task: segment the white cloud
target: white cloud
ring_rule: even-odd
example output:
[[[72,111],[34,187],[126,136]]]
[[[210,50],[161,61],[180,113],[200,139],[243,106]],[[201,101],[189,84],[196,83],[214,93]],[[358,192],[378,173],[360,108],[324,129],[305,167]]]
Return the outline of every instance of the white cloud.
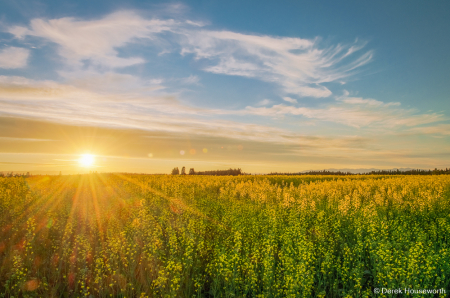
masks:
[[[205,71],[221,74],[251,77],[278,84],[285,93],[295,94],[299,96],[326,97],[332,95],[331,91],[321,84],[328,82],[339,82],[343,79],[353,74],[355,69],[364,65],[371,61],[373,56],[372,51],[368,51],[353,60],[347,60],[363,48],[364,44],[359,43],[349,46],[338,45],[334,47],[323,49],[319,48],[317,40],[251,35],[227,31],[189,30],[182,31],[184,37],[181,42],[183,48],[181,54],[193,53],[197,59],[208,59],[212,64],[204,68]]]
[[[368,51],[356,56],[364,47],[366,43],[356,42],[350,46],[338,45],[327,48],[320,48],[318,39],[309,39],[243,34],[235,32],[206,30],[203,23],[192,21],[178,21],[167,19],[146,19],[132,11],[120,11],[96,20],[81,20],[73,18],[47,19],[33,19],[28,27],[18,26],[10,27],[8,31],[20,39],[30,36],[35,36],[43,38],[58,45],[58,53],[71,65],[80,68],[88,61],[93,65],[110,68],[123,67],[146,62],[143,57],[123,57],[119,55],[118,49],[141,40],[151,41],[152,45],[162,48],[160,53],[173,52],[174,48],[181,46],[181,54],[193,53],[196,59],[205,59],[210,62],[202,70],[213,73],[249,77],[273,83],[279,86],[285,95],[292,94],[311,97],[328,97],[333,93],[323,83],[334,82],[339,83],[342,79],[352,75],[356,69],[372,60],[372,52]],[[160,33],[172,32],[167,36]]]
[[[200,82],[200,78],[198,76],[194,75],[189,75],[191,76],[181,79],[181,81],[183,84],[194,85],[198,85]]]
[[[44,38],[58,45],[58,53],[65,58],[68,63],[78,66],[80,66],[84,60],[89,60],[94,64],[110,67],[123,67],[145,62],[144,58],[136,57],[120,57],[116,49],[136,40],[140,38],[152,38],[157,33],[169,30],[175,25],[175,21],[171,20],[145,19],[133,12],[129,11],[121,11],[109,15],[99,20],[84,21],[73,18],[64,18],[48,20],[42,19],[33,19],[30,23],[29,28],[17,26],[9,28],[9,32],[13,34],[18,38],[23,38],[28,35]]]
[[[29,56],[29,50],[27,49],[15,47],[8,47],[1,50],[0,51],[0,68],[9,69],[23,68],[27,65],[27,61]]]
[[[297,100],[290,97],[283,97],[283,100],[294,104],[297,103]]]
[[[287,93],[297,94],[297,95],[305,97],[314,97],[316,98],[327,97],[333,94],[332,93],[327,87],[321,86],[316,85],[311,87],[309,86],[302,86],[294,83],[288,82],[284,82],[285,89]]]
[[[15,36],[15,37],[19,39],[23,39],[25,36],[29,35],[30,31],[28,28],[21,26],[10,26],[7,31]]]
[[[344,90],[344,92],[343,96],[340,96],[335,99],[337,100],[344,103],[356,105],[363,105],[377,107],[379,107],[400,106],[402,104],[399,102],[393,102],[385,103],[381,101],[373,99],[367,99],[360,97],[349,97],[350,93],[346,90]]]
[[[201,27],[205,26],[205,23],[196,21],[186,20],[186,22],[185,20],[186,24],[198,27]]]
[[[256,104],[258,105],[256,106],[264,106],[268,105],[272,103],[272,101],[268,99],[264,99],[262,100]]]
[[[400,106],[400,104],[399,102],[395,102],[385,103],[384,102],[373,99],[366,99],[359,97],[347,97],[349,98],[344,98],[339,101],[350,104],[355,104],[373,106]]]

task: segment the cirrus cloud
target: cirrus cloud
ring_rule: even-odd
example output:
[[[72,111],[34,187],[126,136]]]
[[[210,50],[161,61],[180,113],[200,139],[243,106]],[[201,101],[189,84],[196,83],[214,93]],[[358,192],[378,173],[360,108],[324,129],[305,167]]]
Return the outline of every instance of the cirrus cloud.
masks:
[[[332,92],[326,87],[320,84],[341,80],[352,75],[356,69],[370,62],[373,57],[373,51],[367,51],[351,61],[350,56],[363,49],[364,45],[357,42],[350,46],[338,45],[330,48],[320,49],[318,39],[311,40],[299,38],[277,37],[244,34],[228,31],[212,31],[203,29],[195,31],[189,30],[183,32],[184,36],[181,41],[182,49],[182,54],[194,54],[196,59],[210,60],[210,65],[202,69],[208,72],[227,75],[248,77],[274,83],[281,87],[284,93],[318,98],[331,96]]]

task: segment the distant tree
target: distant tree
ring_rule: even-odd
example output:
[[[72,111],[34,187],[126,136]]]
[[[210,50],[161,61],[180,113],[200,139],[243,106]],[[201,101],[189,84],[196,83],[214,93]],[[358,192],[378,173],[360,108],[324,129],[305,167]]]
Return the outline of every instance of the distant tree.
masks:
[[[381,170],[368,172],[364,173],[360,173],[360,175],[437,175],[450,174],[450,169],[446,168],[447,169],[439,169],[435,168],[434,170],[426,170],[416,169],[400,171],[399,169],[389,170]],[[357,175],[359,174],[348,172],[344,172],[338,171],[336,172],[323,170],[325,171],[311,171],[307,172],[287,173],[282,173],[272,172],[268,175]]]
[[[180,172],[179,171],[178,167],[177,167],[173,169],[171,174],[174,175],[179,175]]]
[[[181,175],[186,175],[185,168],[183,165],[181,172]]]
[[[189,173],[189,175],[195,175],[195,173],[194,168],[190,168]]]
[[[231,168],[228,170],[221,170],[209,171],[205,171],[195,172],[195,175],[205,175],[222,176],[230,176],[228,175],[235,176],[241,175],[243,174],[240,168],[236,169],[231,169]]]

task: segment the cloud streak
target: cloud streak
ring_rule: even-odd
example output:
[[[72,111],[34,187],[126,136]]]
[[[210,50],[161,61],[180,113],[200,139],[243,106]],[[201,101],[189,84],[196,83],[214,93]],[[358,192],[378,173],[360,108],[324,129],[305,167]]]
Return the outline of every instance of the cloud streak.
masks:
[[[436,135],[445,136],[450,136],[450,124],[440,124],[438,125],[412,128],[408,131],[413,134]]]
[[[390,127],[413,126],[447,120],[443,114],[436,113],[424,114],[417,114],[417,111],[413,109],[391,109],[389,105],[376,105],[377,109],[372,106],[356,106],[339,105],[335,106],[331,105],[325,108],[314,108],[289,106],[282,104],[278,104],[271,107],[255,107],[249,106],[242,110],[235,111],[230,113],[241,115],[254,115],[272,117],[289,115],[298,116],[341,124],[356,128],[369,127],[377,127],[382,130]]]
[[[336,98],[336,100],[344,103],[363,106],[372,107],[382,107],[397,106],[401,106],[400,102],[393,102],[385,103],[381,101],[373,99],[367,99],[360,97],[349,97],[350,93],[346,90],[344,90],[344,94],[343,95]]]
[[[295,107],[283,104],[254,107],[249,106],[244,109],[236,110],[211,109],[191,107],[183,104],[171,96],[134,94],[125,92],[126,102],[122,94],[109,94],[103,90],[84,89],[80,83],[78,87],[45,81],[38,81],[17,77],[0,77],[0,87],[10,93],[3,92],[0,102],[1,114],[53,121],[63,123],[101,126],[106,127],[127,128],[178,133],[264,142],[287,143],[296,143],[305,139],[305,135],[292,131],[271,126],[277,121],[267,125],[248,124],[241,121],[219,119],[223,116],[238,116],[246,118],[250,116],[260,116],[271,119],[284,116],[303,117],[320,121],[336,123],[356,128],[368,128],[374,130],[383,131],[387,128],[402,128],[442,121],[446,119],[442,114],[418,114],[413,110],[402,109],[396,106],[384,105],[375,106],[343,103],[322,108]],[[131,77],[119,78],[113,80],[131,80]],[[97,79],[111,80],[109,75]],[[260,104],[271,104],[268,100]],[[136,81],[137,87],[140,81]]]

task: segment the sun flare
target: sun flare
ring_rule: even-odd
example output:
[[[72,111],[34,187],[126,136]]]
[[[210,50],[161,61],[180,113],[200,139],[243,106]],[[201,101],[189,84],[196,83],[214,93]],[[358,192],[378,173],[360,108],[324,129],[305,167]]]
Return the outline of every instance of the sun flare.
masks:
[[[94,155],[90,154],[82,154],[78,160],[80,166],[86,167],[90,167],[94,164],[95,160]]]

